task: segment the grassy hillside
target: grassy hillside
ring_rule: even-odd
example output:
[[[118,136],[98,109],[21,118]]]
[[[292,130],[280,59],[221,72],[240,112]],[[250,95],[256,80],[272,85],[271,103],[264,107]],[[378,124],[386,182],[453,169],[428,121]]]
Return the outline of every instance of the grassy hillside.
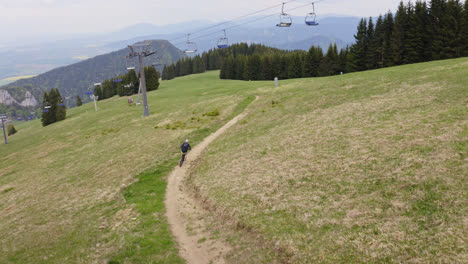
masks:
[[[192,175],[191,183],[223,216],[226,224],[226,213],[234,226],[256,238],[255,246],[241,247],[232,256],[232,261],[264,261],[281,259],[293,263],[357,263],[361,262],[382,263],[461,263],[467,261],[468,171],[468,58],[399,67],[333,77],[289,81],[279,88],[259,89],[260,101],[253,105],[255,112],[211,145],[197,171]],[[267,251],[260,254],[252,249],[259,245]]]
[[[0,219],[0,263],[102,263],[106,260],[114,259],[123,263],[167,263],[180,262],[164,214],[163,200],[166,182],[165,173],[177,163],[179,148],[182,140],[189,138],[195,143],[232,117],[234,111],[242,111],[237,106],[245,101],[253,87],[258,87],[262,83],[215,81],[219,72],[211,72],[203,75],[196,75],[171,81],[163,82],[159,90],[149,93],[150,118],[142,118],[142,107],[128,106],[126,97],[122,98],[115,97],[98,103],[99,111],[95,112],[92,103],[69,110],[69,117],[64,121],[43,128],[37,120],[17,127],[20,132],[9,138],[9,145],[0,145]],[[220,115],[212,117],[202,114],[219,109]],[[138,183],[126,188],[137,179]]]
[[[128,107],[126,98],[116,97],[100,102],[97,114],[92,103],[71,110],[65,121],[43,128],[38,121],[18,126],[19,132],[9,139],[9,144],[0,147],[0,263],[101,263],[112,260],[122,263],[181,263],[164,215],[163,200],[167,174],[177,162],[180,142],[187,137],[196,143],[243,109],[255,94],[261,98],[251,105],[252,113],[211,145],[190,182],[208,201],[227,215],[241,233],[247,233],[246,246],[238,247],[230,256],[233,262],[265,261],[276,259],[298,262],[462,262],[466,260],[467,176],[468,58],[399,67],[333,77],[283,81],[277,89],[272,82],[248,82],[219,80],[217,71],[163,82],[159,90],[149,93],[151,117],[142,118],[142,107]],[[220,110],[220,116],[203,115],[216,109]],[[237,236],[229,241],[240,243]]]

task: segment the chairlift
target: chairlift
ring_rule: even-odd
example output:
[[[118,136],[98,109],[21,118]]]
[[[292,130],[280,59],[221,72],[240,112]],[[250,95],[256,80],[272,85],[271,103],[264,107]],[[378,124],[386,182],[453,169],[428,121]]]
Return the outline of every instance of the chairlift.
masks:
[[[305,18],[305,24],[309,26],[318,26],[319,24],[320,23],[316,22],[316,15],[315,10],[314,3],[312,3],[312,12],[307,14]]]
[[[224,37],[222,37],[218,40],[217,45],[217,47],[221,49],[228,48],[229,46],[229,44],[228,39],[226,35],[226,31],[224,28],[223,33],[224,31]]]
[[[188,34],[187,37],[186,47],[184,51],[184,53],[188,54],[192,53],[196,53],[197,51],[197,47],[196,43],[190,41],[190,34]]]
[[[292,24],[292,20],[291,16],[285,13],[284,11],[284,7],[285,3],[283,1],[282,8],[282,13],[280,15],[280,23],[275,26],[280,27],[290,27]]]
[[[130,63],[128,62],[132,59],[128,56],[125,58],[127,58],[126,63],[126,68],[128,71],[133,70],[135,70],[135,67],[133,66],[129,66]]]

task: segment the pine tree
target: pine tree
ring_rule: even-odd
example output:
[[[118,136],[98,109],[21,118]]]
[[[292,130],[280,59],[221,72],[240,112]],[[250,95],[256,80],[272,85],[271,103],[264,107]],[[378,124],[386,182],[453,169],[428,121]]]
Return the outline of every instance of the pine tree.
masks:
[[[408,22],[406,8],[401,1],[395,17],[394,29],[392,35],[392,43],[393,63],[396,65],[401,65],[404,61],[406,54],[405,46],[406,36],[406,31],[408,27]]]
[[[463,8],[463,13],[461,27],[461,41],[462,45],[461,50],[461,55],[464,56],[468,56],[468,1],[466,0]]]
[[[245,67],[247,59],[245,55],[240,55],[236,58],[237,62],[236,64],[237,68],[236,71],[236,75],[234,79],[239,80],[243,80],[243,78],[245,71]]]
[[[355,36],[356,43],[351,46],[348,58],[347,72],[361,71],[366,69],[367,41],[367,22],[364,18],[360,21],[357,32]]]
[[[309,50],[304,63],[304,76],[307,77],[317,77],[318,75],[319,68],[321,61],[323,58],[323,52],[321,48],[319,47],[312,46]]]
[[[57,99],[56,112],[56,121],[60,121],[65,120],[66,116],[66,105],[61,105],[63,106],[59,105],[64,102],[62,96],[57,88],[55,91]]]
[[[460,57],[462,53],[462,49],[463,45],[462,40],[463,12],[463,8],[459,0],[448,0],[446,6],[444,14],[444,20],[442,24],[443,28],[443,32],[445,33],[445,37],[444,46],[442,50],[443,58],[451,58]]]
[[[253,54],[255,55],[250,56],[247,61],[247,65],[246,74],[247,80],[258,80],[260,79],[261,67],[261,59],[259,55],[257,54]]]
[[[99,96],[99,100],[103,100],[109,98],[110,98],[114,95],[112,95],[113,85],[113,81],[109,80],[105,80],[102,84],[100,88],[101,88],[101,96]],[[102,95],[102,99],[101,97]]]
[[[405,64],[413,63],[422,61],[422,58],[420,58],[420,50],[424,48],[424,45],[422,36],[423,32],[423,28],[419,27],[418,18],[415,13],[415,9],[411,2],[409,2],[406,8],[407,14],[407,27],[405,31],[405,40],[403,44],[405,52],[405,56],[402,59],[402,63]]]
[[[368,21],[367,32],[367,34],[365,40],[367,48],[366,53],[366,60],[365,65],[366,63],[365,69],[375,69],[377,66],[377,62],[376,60],[378,45],[373,45],[376,41],[375,30],[373,20],[371,16]]]
[[[52,123],[50,115],[51,117],[49,98],[47,91],[45,91],[43,96],[42,107],[42,112],[41,121],[43,126],[46,126]]]
[[[296,53],[294,53],[290,55],[286,57],[288,57],[287,62],[288,60],[287,69],[288,74],[287,78],[291,79],[292,78],[298,78],[302,77],[302,68],[303,68],[302,64],[302,60],[299,54],[295,52]]]
[[[431,52],[430,48],[431,42],[431,37],[429,27],[430,29],[430,20],[427,6],[426,2],[418,1],[415,4],[415,13],[417,32],[419,32],[421,40],[417,44],[417,51],[420,63],[421,62],[429,61],[431,58]]]
[[[382,61],[382,66],[385,67],[389,67],[394,65],[393,58],[392,40],[394,25],[393,13],[389,12],[385,15],[383,23],[383,28],[384,36],[383,34]]]
[[[76,100],[76,106],[79,107],[83,104],[82,101],[82,100],[79,95],[78,97],[77,95]]]
[[[432,36],[430,49],[431,51],[431,60],[439,60],[445,57],[442,53],[442,51],[446,41],[445,32],[443,32],[444,13],[446,8],[446,0],[430,0],[430,26],[429,31],[431,36]]]
[[[146,85],[147,91],[153,91],[158,89],[160,84],[159,83],[159,74],[157,70],[152,66],[149,66],[144,68],[145,73]]]
[[[268,56],[264,56],[262,59],[262,71],[260,79],[263,80],[272,80],[274,79],[274,75],[273,70],[271,58]]]

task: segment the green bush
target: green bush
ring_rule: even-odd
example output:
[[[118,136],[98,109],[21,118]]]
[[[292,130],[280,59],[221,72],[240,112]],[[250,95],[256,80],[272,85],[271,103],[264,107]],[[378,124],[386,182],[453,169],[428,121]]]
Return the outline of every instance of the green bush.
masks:
[[[220,113],[218,109],[215,109],[215,110],[208,112],[204,113],[203,116],[209,116],[213,117],[215,116],[219,116]]]
[[[17,131],[14,126],[13,124],[8,124],[7,126],[7,130],[8,136],[15,134]]]

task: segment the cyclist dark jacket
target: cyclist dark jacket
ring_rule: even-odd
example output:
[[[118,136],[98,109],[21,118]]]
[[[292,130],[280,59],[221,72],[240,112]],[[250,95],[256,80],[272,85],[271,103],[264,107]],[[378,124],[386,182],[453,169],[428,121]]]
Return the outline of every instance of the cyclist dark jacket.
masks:
[[[182,153],[187,153],[188,150],[191,150],[191,147],[189,143],[187,142],[185,142],[180,146],[181,148]]]

